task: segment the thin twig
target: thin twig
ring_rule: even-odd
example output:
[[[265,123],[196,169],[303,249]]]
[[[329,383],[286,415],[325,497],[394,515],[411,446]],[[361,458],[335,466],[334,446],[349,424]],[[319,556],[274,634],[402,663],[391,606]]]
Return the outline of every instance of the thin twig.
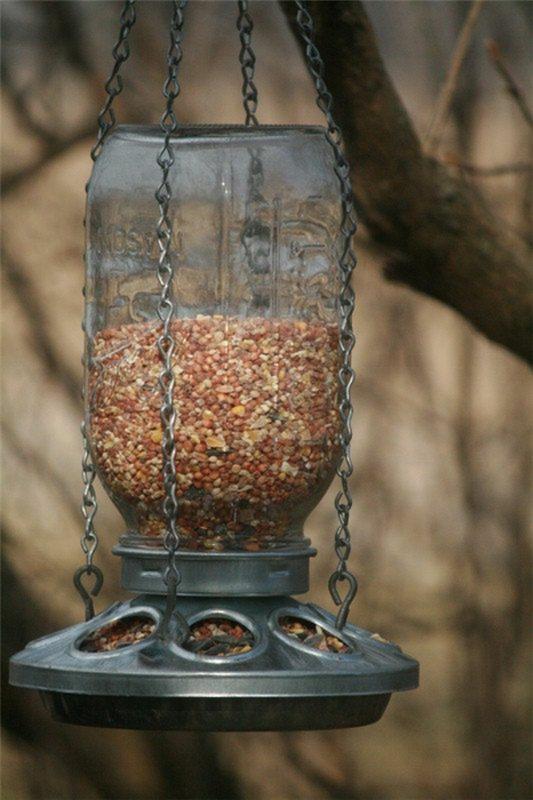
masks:
[[[489,39],[486,43],[487,52],[491,62],[503,81],[508,93],[516,103],[521,114],[530,130],[533,128],[533,116],[524,93],[514,78],[506,64],[499,46],[495,40]],[[528,179],[525,184],[523,198],[521,203],[525,234],[523,235],[531,250],[532,244],[531,212],[533,205],[533,174],[529,172]],[[533,159],[533,136],[529,136],[529,155]]]
[[[446,77],[438,98],[433,116],[424,139],[424,146],[428,153],[435,154],[438,149],[449,115],[451,106],[457,87],[460,74],[466,54],[468,50],[480,12],[486,0],[474,0],[471,5],[466,19],[457,40]]]
[[[533,116],[530,110],[525,96],[522,90],[517,83],[505,63],[499,46],[495,40],[489,39],[486,43],[486,48],[490,59],[496,70],[503,80],[507,90],[518,106],[527,124],[533,128]]]

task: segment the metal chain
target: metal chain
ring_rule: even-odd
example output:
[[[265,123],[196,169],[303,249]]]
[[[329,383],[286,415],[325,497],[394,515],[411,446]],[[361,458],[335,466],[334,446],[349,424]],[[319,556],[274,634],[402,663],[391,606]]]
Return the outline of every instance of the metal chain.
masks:
[[[163,639],[167,636],[171,617],[175,611],[177,587],[181,578],[176,563],[176,554],[180,541],[177,523],[178,505],[177,496],[175,431],[176,415],[173,399],[175,380],[172,361],[176,343],[171,328],[174,315],[173,288],[174,267],[170,255],[173,228],[169,210],[172,193],[169,176],[174,159],[171,137],[176,132],[178,125],[174,110],[174,102],[180,91],[177,75],[182,55],[182,30],[187,0],[173,0],[173,10],[170,29],[170,47],[168,53],[168,75],[163,88],[166,105],[160,124],[164,135],[164,145],[156,160],[162,171],[162,181],[155,195],[158,202],[160,215],[157,227],[157,235],[160,253],[157,272],[161,290],[158,312],[162,325],[162,331],[157,343],[163,365],[159,378],[162,400],[160,415],[162,426],[163,479],[165,492],[163,507],[166,524],[164,544],[168,554],[168,563],[164,576],[167,587],[167,602],[166,611],[158,633]]]
[[[255,54],[251,44],[251,36],[253,29],[253,21],[248,9],[248,0],[238,0],[239,15],[237,21],[237,27],[241,44],[241,49],[239,55],[239,61],[241,65],[241,71],[243,78],[242,90],[243,102],[245,113],[245,124],[248,126],[258,126],[258,121],[256,115],[258,104],[258,92],[254,80],[254,76],[256,60]]]
[[[256,115],[258,104],[258,94],[254,79],[256,59],[251,42],[251,37],[253,29],[253,21],[248,9],[248,0],[238,0],[239,15],[237,21],[237,27],[241,44],[239,59],[243,79],[242,90],[243,105],[245,112],[245,123],[247,127],[255,127],[259,124]],[[248,178],[248,191],[246,199],[246,220],[241,237],[241,241],[244,246],[249,266],[252,267],[253,255],[249,245],[249,241],[258,235],[258,230],[262,225],[258,215],[259,209],[266,204],[262,192],[264,180],[263,166],[260,156],[259,148],[249,148],[250,162]]]
[[[98,131],[97,140],[91,151],[91,158],[95,161],[102,149],[105,140],[109,132],[115,126],[116,118],[112,105],[116,97],[122,92],[123,84],[120,70],[124,62],[128,59],[130,52],[128,37],[136,19],[135,0],[126,0],[120,18],[120,28],[119,37],[112,51],[114,63],[111,73],[105,85],[105,90],[108,96],[98,116]]]
[[[91,455],[85,419],[81,426],[83,444],[82,467],[83,492],[81,508],[84,520],[84,529],[81,541],[81,547],[86,557],[86,563],[75,571],[73,582],[84,603],[86,620],[91,619],[95,614],[93,599],[101,590],[103,583],[103,573],[93,562],[94,555],[98,545],[98,538],[94,525],[94,520],[98,507],[94,483],[96,472]],[[98,129],[97,140],[91,151],[91,157],[94,163],[100,154],[107,136],[114,127],[116,120],[112,107],[113,100],[122,91],[123,85],[119,72],[122,65],[128,58],[130,53],[128,39],[129,34],[135,22],[135,0],[126,0],[120,18],[120,30],[118,39],[112,51],[114,63],[110,76],[105,85],[105,90],[108,96],[98,116]],[[83,584],[83,577],[95,575],[93,587],[88,591]],[[85,400],[85,392],[82,388],[82,399]],[[82,296],[86,296],[86,287],[84,287]],[[85,331],[84,322],[81,327]]]
[[[324,79],[324,65],[315,41],[313,21],[305,0],[295,0],[297,11],[296,18],[301,37],[305,45],[306,62],[317,92],[317,104],[324,114],[327,122],[326,138],[332,149],[335,160],[334,169],[340,183],[342,210],[339,243],[339,264],[341,276],[341,285],[339,299],[340,321],[339,345],[342,362],[338,375],[340,387],[339,396],[339,412],[341,423],[340,441],[342,448],[342,459],[336,471],[342,487],[334,499],[338,518],[338,525],[335,535],[335,551],[339,561],[329,580],[329,591],[336,605],[340,607],[336,619],[337,628],[342,629],[346,622],[349,610],[357,591],[357,580],[348,568],[347,563],[351,550],[351,540],[349,528],[349,518],[352,502],[349,480],[353,472],[350,448],[352,436],[352,420],[353,410],[350,393],[355,376],[351,363],[351,354],[356,340],[352,328],[352,319],[355,303],[355,296],[351,284],[351,277],[357,261],[351,247],[351,241],[356,229],[353,192],[350,177],[349,165],[342,149],[342,134],[332,114],[333,100]],[[343,598],[339,591],[339,585],[342,581],[349,583]]]

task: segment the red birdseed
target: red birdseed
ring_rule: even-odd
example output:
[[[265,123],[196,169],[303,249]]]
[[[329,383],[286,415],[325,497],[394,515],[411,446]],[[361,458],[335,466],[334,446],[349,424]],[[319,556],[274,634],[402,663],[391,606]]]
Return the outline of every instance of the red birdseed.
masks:
[[[297,617],[288,616],[280,618],[279,624],[284,633],[291,637],[296,639],[305,645],[322,651],[338,653],[345,653],[350,650],[349,646],[337,637],[326,631],[316,624],[306,619]]]
[[[215,617],[204,619],[192,625],[190,635],[184,644],[184,648],[200,655],[223,657],[238,655],[251,651],[254,645],[254,636],[244,625],[228,619]]]
[[[337,325],[299,321],[198,316],[174,321],[171,326],[176,345],[173,363],[176,382],[174,394],[176,459],[181,547],[185,549],[232,550],[262,550],[286,545],[291,538],[301,538],[301,523],[329,485],[338,459],[339,418],[337,404],[338,336]],[[160,537],[165,529],[161,510],[163,497],[159,376],[162,365],[156,342],[161,327],[154,322],[129,324],[99,332],[92,342],[89,374],[90,432],[93,453],[99,473],[129,524],[143,536]]]
[[[85,652],[102,652],[111,651],[135,644],[143,640],[152,634],[155,628],[155,622],[148,615],[129,615],[98,629],[85,638],[80,645],[79,649]]]

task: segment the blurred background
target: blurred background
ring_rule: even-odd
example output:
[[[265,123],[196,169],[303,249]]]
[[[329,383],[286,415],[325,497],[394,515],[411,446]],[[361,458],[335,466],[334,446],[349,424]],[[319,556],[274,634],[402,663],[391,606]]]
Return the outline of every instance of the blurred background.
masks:
[[[517,357],[482,338],[458,314],[412,290],[387,283],[380,274],[385,257],[361,228],[356,244],[360,262],[354,282],[358,293],[354,441],[353,567],[361,586],[350,620],[397,642],[421,662],[421,689],[394,697],[382,721],[373,727],[347,731],[245,734],[144,733],[68,727],[52,722],[33,693],[8,688],[3,670],[3,797],[7,800],[145,800],[193,798],[224,800],[416,800],[531,799],[530,538],[528,527],[530,475],[529,370]],[[19,2],[2,2],[3,366],[3,660],[35,638],[80,620],[83,612],[70,577],[82,560],[79,542],[81,381],[84,187],[91,167],[89,155],[122,6],[115,2]],[[531,170],[488,173],[485,168],[528,161],[530,130],[487,56],[484,40],[494,37],[519,84],[528,88],[532,4],[493,1],[482,7],[458,85],[440,152],[484,168],[468,177],[485,195],[502,225],[526,235],[531,205]],[[426,131],[469,5],[462,2],[378,2],[366,3],[385,63],[418,132]],[[235,3],[194,1],[188,12],[178,116],[183,122],[233,122],[242,120]],[[261,123],[321,123],[312,87],[284,17],[274,2],[252,2]],[[143,1],[139,7],[118,115],[122,122],[156,122],[161,113],[169,4]],[[331,491],[311,517],[307,530],[319,548],[309,599],[331,608],[326,579],[333,565],[334,499]],[[98,610],[120,596],[117,559],[109,553],[122,529],[119,514],[100,492],[98,561],[107,575]]]

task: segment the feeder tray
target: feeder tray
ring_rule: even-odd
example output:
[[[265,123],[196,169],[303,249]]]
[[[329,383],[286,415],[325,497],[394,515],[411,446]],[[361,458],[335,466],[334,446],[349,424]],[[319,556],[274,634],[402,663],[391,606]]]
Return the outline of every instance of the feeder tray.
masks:
[[[253,645],[248,652],[235,655],[208,656],[187,649],[188,632],[182,631],[174,618],[169,641],[160,640],[158,633],[166,598],[146,594],[126,603],[117,603],[91,620],[32,642],[12,659],[10,679],[15,686],[39,690],[46,706],[56,720],[80,725],[122,728],[171,730],[252,731],[343,728],[368,725],[380,719],[393,692],[415,688],[418,683],[418,664],[397,646],[348,623],[340,634],[334,627],[334,617],[318,607],[287,597],[265,598],[178,598],[178,610],[192,628],[203,620],[229,620],[252,635]],[[136,642],[101,652],[90,652],[82,647],[98,630],[131,616],[133,629],[139,630],[139,617],[154,626],[152,633]],[[319,650],[284,632],[281,621],[288,617],[302,619],[311,626],[342,640],[349,648],[344,654]]]

